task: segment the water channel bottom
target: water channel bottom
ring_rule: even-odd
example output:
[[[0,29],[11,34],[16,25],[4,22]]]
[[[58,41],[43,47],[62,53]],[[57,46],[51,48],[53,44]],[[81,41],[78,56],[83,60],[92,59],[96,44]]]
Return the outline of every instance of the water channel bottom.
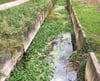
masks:
[[[55,38],[53,42],[55,42],[55,44],[53,46],[53,52],[52,50],[51,55],[55,56],[54,57],[54,63],[56,68],[55,69],[54,76],[51,81],[77,81],[77,74],[70,65],[69,67],[69,63],[70,64],[69,60],[68,60],[70,55],[72,54],[73,50],[71,39],[71,34],[69,33],[65,33],[67,34],[63,34],[59,35],[56,39]]]

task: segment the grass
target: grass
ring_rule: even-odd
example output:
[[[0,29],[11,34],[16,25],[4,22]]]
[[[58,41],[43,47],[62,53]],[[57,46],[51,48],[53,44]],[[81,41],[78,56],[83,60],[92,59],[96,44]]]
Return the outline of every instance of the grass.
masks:
[[[24,39],[23,32],[26,30],[30,30],[32,29],[34,24],[34,20],[36,19],[37,14],[43,10],[45,10],[46,9],[48,5],[51,0],[40,0],[42,1],[36,0],[31,0],[21,5],[14,7],[11,8],[3,11],[0,11],[0,29],[3,29],[1,30],[0,31],[0,54],[1,54],[7,50],[13,51],[12,50],[15,48],[13,47],[18,47],[22,46]],[[44,3],[45,1],[45,5]]]
[[[75,8],[76,12],[81,23],[83,27],[83,28],[85,31],[87,35],[87,37],[90,43],[91,43],[91,47],[94,52],[100,52],[100,35],[99,37],[100,33],[100,26],[99,28],[100,24],[100,17],[99,19],[100,15],[100,4],[90,4],[82,3],[81,1],[77,0],[72,0],[73,7]]]
[[[0,4],[1,4],[5,3],[10,2],[15,0],[0,0]]]
[[[84,51],[88,52],[92,50],[93,51],[97,53],[100,53],[100,35],[99,37],[100,33],[100,26],[99,28],[100,24],[99,21],[100,23],[100,17],[99,19],[100,15],[100,4],[88,4],[84,3],[79,0],[72,0],[72,4],[76,12],[81,24],[82,24],[84,30],[85,30],[87,37],[87,42],[85,46],[84,48],[83,46],[82,52],[86,52]],[[86,63],[87,61],[86,62],[87,58],[87,54],[84,53],[84,55],[82,55],[82,57],[80,61],[81,62],[80,69],[78,75],[78,81],[84,81],[84,76]],[[100,55],[98,55],[98,59],[100,59],[99,57]]]
[[[97,57],[99,64],[100,62],[100,55],[98,53],[96,56]]]
[[[65,32],[70,31],[71,27],[71,23],[70,23],[68,15],[65,9],[57,10],[58,6],[65,6],[65,4],[66,4],[64,0],[58,0],[55,6],[55,8],[48,17],[43,24],[31,45],[27,52],[23,58],[18,64],[11,75],[11,76],[8,81],[50,81],[50,79],[51,79],[53,75],[54,67],[51,66],[54,66],[52,62],[44,61],[45,60],[41,60],[38,58],[45,55],[46,56],[44,52],[47,47],[49,42],[51,42],[54,37],[59,36],[57,35]]]

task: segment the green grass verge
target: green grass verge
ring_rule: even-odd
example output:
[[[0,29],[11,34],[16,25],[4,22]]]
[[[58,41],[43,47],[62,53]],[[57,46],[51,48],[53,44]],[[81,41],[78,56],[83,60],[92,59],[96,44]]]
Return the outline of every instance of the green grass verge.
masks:
[[[7,3],[7,2],[16,1],[14,0],[0,0],[0,4]]]
[[[90,4],[82,3],[81,0],[72,0],[73,7],[74,7],[80,21],[83,27],[83,28],[85,31],[87,35],[87,38],[91,44],[91,46],[92,50],[96,52],[100,52],[100,26],[99,28],[100,24],[100,17],[99,19],[100,15],[100,4]]]
[[[46,9],[48,5],[51,0],[29,0],[29,1],[21,5],[14,7],[11,8],[3,11],[0,11],[0,30],[1,28],[0,33],[0,54],[1,54],[5,51],[9,50],[12,51],[14,51],[12,50],[16,47],[22,46],[24,38],[23,33],[23,31],[27,30],[31,30],[31,28],[32,28],[34,24],[34,20],[35,20],[38,13]],[[1,52],[2,50],[3,52]]]
[[[50,81],[51,78],[54,70],[53,69],[52,65],[53,63],[47,61],[41,60],[40,61],[39,57],[44,56],[46,56],[44,52],[46,47],[47,47],[49,42],[51,42],[51,40],[59,34],[69,31],[70,31],[71,27],[71,24],[69,20],[68,15],[65,9],[64,8],[62,9],[56,9],[60,6],[64,6],[66,5],[65,0],[58,0],[57,5],[56,3],[55,8],[48,17],[45,21],[44,23],[40,29],[40,30],[36,36],[30,47],[27,52],[23,58],[20,62],[21,63],[18,63],[16,67],[11,75],[11,76],[8,81]]]

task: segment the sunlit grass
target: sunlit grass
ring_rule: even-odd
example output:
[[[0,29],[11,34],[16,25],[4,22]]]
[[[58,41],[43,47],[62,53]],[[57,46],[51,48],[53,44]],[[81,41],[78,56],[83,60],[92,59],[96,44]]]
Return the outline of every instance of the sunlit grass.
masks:
[[[90,4],[82,3],[81,1],[77,0],[72,0],[73,7],[74,7],[76,12],[77,12],[78,17],[83,27],[83,28],[85,31],[87,35],[87,39],[88,37],[90,44],[91,42],[91,49],[92,47],[93,51],[98,52],[100,52],[100,46],[99,48],[100,44],[100,4]]]
[[[87,44],[85,45],[88,45],[90,50],[91,50],[97,53],[100,53],[100,4],[87,4],[80,1],[82,0],[72,0],[72,4],[76,12],[80,22],[81,23],[83,28],[86,33],[87,39]],[[81,67],[78,73],[78,81],[84,81],[84,76],[85,70],[87,59],[87,53],[86,55],[86,58],[81,59],[81,63],[82,61],[81,66]],[[98,57],[98,61],[100,61],[100,54],[98,54],[97,59]],[[87,50],[89,49],[84,48]],[[85,55],[83,56],[81,57],[84,57]]]

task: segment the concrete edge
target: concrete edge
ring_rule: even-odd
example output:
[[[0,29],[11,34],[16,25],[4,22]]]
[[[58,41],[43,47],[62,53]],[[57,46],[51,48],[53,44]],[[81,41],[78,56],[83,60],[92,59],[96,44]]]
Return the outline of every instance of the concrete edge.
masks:
[[[67,8],[69,12],[71,20],[73,24],[74,33],[75,33],[76,42],[77,50],[81,50],[81,49],[83,46],[86,40],[86,35],[83,29],[82,30],[82,26],[79,20],[75,10],[72,5],[71,0],[67,0],[67,4],[68,4]]]
[[[97,59],[95,53],[91,52],[89,54],[88,60],[86,65],[85,76],[85,81],[100,81],[100,64],[99,64]]]
[[[43,12],[39,13],[35,21],[35,26],[32,28],[35,28],[35,32],[34,30],[30,31],[29,32],[27,39],[24,43],[24,51],[26,52],[32,41],[40,28],[43,22],[51,10],[53,6],[53,2],[50,2],[48,7],[46,11],[41,11]]]

